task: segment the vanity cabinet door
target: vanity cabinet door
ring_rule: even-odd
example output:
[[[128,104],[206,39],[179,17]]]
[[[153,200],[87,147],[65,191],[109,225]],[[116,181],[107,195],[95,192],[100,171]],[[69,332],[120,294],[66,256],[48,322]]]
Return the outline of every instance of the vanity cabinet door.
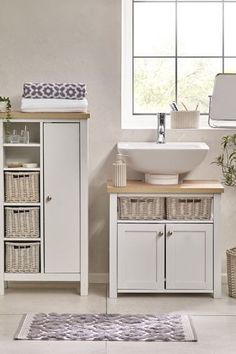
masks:
[[[79,123],[44,123],[44,173],[45,227],[45,273],[80,273],[80,148],[80,129]]]
[[[209,290],[213,289],[213,226],[210,224],[172,224],[166,226],[166,289],[169,290]]]
[[[118,224],[118,289],[136,290],[162,290],[164,287],[164,225],[160,224]]]

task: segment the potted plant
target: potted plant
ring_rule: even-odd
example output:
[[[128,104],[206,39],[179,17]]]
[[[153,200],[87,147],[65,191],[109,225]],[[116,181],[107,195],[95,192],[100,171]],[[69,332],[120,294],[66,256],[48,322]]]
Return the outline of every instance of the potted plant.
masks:
[[[12,118],[11,115],[11,102],[9,97],[0,96],[0,112],[4,112],[6,113],[5,117],[6,121],[6,128],[5,130],[6,136],[7,138],[10,134],[10,119]]]
[[[221,143],[222,149],[222,153],[217,157],[215,161],[212,162],[221,167],[223,176],[223,183],[227,186],[236,186],[236,134],[232,134],[234,135],[228,135],[223,137]]]

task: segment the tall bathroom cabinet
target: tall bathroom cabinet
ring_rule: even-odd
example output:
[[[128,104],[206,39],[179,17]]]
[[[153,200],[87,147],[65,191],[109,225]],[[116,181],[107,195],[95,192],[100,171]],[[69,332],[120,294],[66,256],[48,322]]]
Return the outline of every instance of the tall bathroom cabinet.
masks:
[[[164,185],[160,186],[147,184],[140,181],[129,181],[127,187],[117,188],[108,183],[108,191],[110,195],[110,230],[109,245],[110,267],[109,275],[110,291],[110,298],[116,298],[118,293],[211,293],[216,298],[221,296],[221,289],[220,204],[221,194],[224,190],[222,185],[216,181],[187,181],[178,185]],[[163,204],[157,208],[154,201],[161,201]],[[156,213],[162,214],[156,219],[152,218]],[[170,216],[174,209],[177,215]]]
[[[87,295],[88,291],[88,147],[88,122],[89,114],[83,113],[32,113],[12,112],[13,118],[9,124],[1,118],[0,127],[1,146],[0,151],[0,163],[1,167],[0,182],[1,190],[0,199],[0,294],[4,294],[5,285],[6,281],[63,281],[80,282],[80,295]],[[12,143],[7,136],[15,129],[18,133],[26,128],[29,132],[30,138],[29,143]],[[28,196],[14,200],[14,193],[18,193],[17,187],[22,188],[23,193],[32,187],[32,182],[31,178],[35,178],[33,188],[36,189],[36,199],[27,200]],[[36,162],[36,166],[23,165]],[[38,234],[33,231],[38,230]]]

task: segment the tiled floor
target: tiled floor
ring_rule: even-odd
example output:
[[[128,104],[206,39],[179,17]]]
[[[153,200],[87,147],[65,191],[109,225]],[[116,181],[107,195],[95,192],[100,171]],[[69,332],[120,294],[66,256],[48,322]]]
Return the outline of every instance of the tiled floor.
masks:
[[[58,287],[53,289],[48,287],[38,288],[9,288],[6,292],[6,296],[0,297],[0,354],[45,354],[54,352],[58,354],[93,354],[152,354],[156,353],[193,354],[236,354],[236,299],[229,298],[226,293],[222,299],[213,299],[209,296],[197,295],[121,295],[116,299],[106,299],[107,290],[105,285],[91,285],[88,297],[80,297],[74,288],[69,287],[65,289]],[[13,336],[17,328],[22,314],[29,312],[67,312],[90,313],[155,313],[174,312],[191,314],[198,338],[198,343],[153,343],[123,342],[73,342],[13,341]]]

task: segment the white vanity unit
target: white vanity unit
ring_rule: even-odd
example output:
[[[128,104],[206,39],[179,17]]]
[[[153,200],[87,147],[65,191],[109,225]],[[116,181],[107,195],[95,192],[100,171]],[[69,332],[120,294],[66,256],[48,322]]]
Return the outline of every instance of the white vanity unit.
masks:
[[[32,113],[12,112],[13,118],[9,124],[1,118],[0,125],[1,144],[0,149],[0,164],[1,168],[0,181],[1,190],[0,199],[0,294],[4,295],[4,286],[7,281],[67,281],[80,282],[80,295],[88,295],[88,165],[88,148],[88,123],[89,113]],[[18,134],[26,128],[29,132],[29,142],[23,142],[12,143],[5,132],[16,130]],[[32,167],[29,163],[37,164]],[[4,118],[3,112],[0,117]]]
[[[117,297],[117,293],[210,293],[216,298],[221,297],[221,279],[220,216],[220,197],[224,190],[222,185],[216,181],[187,181],[178,185],[152,185],[137,181],[129,181],[126,187],[117,188],[108,183],[107,189],[110,196],[110,242],[109,246],[110,268],[109,280],[110,284],[109,294],[111,298]]]

